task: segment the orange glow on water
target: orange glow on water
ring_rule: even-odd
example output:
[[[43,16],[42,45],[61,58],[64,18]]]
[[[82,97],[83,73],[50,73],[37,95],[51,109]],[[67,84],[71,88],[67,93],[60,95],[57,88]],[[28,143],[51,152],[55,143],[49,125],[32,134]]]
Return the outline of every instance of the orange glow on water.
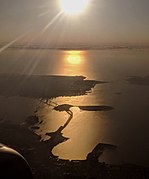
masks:
[[[63,54],[63,61],[64,59],[63,63],[64,61],[63,66],[64,64],[63,69],[63,73],[67,74],[68,75],[85,75],[83,74],[83,70],[84,70],[86,66],[85,61],[85,52],[83,51],[72,50],[70,51],[69,49],[68,51],[64,51]]]
[[[81,57],[81,51],[68,51],[67,54],[66,58],[68,62],[69,63],[75,65],[77,65],[81,63],[83,59]]]
[[[65,51],[61,51],[62,59],[60,66],[61,64],[60,68],[59,66],[60,71],[59,73],[63,75],[72,76],[88,76],[87,72],[88,74],[87,67],[88,69],[87,60],[87,52],[82,50],[83,51],[79,50],[69,50]]]

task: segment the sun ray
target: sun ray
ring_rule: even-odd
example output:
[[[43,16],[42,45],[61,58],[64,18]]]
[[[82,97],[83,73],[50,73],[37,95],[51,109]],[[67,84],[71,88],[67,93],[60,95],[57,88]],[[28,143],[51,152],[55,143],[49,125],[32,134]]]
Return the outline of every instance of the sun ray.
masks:
[[[54,17],[46,26],[45,26],[41,32],[42,33],[44,33],[52,24],[53,26],[53,24],[59,17],[63,12],[61,11],[55,16]]]
[[[8,48],[16,42],[23,38],[26,34],[27,33],[23,34],[19,36],[18,37],[7,44],[0,48],[0,53],[7,49]]]
[[[39,17],[45,16],[46,15],[50,13],[49,9],[48,11],[40,13],[38,16]]]

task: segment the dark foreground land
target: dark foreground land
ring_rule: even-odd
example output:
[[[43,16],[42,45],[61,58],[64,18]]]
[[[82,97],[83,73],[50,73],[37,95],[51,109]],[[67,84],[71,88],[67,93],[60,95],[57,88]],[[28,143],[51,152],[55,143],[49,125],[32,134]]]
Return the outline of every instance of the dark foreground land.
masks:
[[[102,84],[107,82],[102,81],[88,80],[84,79],[87,77],[81,76],[56,76],[36,75],[24,75],[12,74],[14,75],[6,74],[0,74],[0,95],[8,97],[13,96],[18,96],[31,98],[40,99],[47,99],[55,98],[61,96],[75,96],[84,95],[88,93],[91,89],[95,87],[96,84]]]
[[[130,164],[120,165],[110,165],[103,163],[98,162],[96,155],[99,152],[94,150],[89,154],[87,155],[87,159],[83,161],[75,161],[63,160],[59,159],[55,156],[50,154],[51,142],[41,142],[38,136],[28,129],[26,124],[22,125],[15,125],[3,122],[1,122],[0,127],[0,141],[3,143],[12,147],[21,153],[25,157],[29,164],[32,170],[33,176],[35,179],[66,178],[81,178],[116,179],[149,179],[149,169],[147,168]],[[102,146],[107,144],[98,144],[98,148],[100,152]]]
[[[57,145],[69,139],[64,137],[62,132],[64,128],[68,125],[70,121],[73,117],[73,114],[70,108],[74,106],[67,104],[55,106],[54,110],[67,112],[68,116],[68,120],[64,125],[59,127],[56,131],[51,133],[47,133],[46,135],[50,136],[50,139],[44,142],[40,140],[40,137],[36,135],[33,131],[36,127],[35,126],[41,122],[36,112],[33,116],[29,116],[28,118],[24,120],[24,123],[17,125],[6,121],[2,118],[0,121],[0,142],[9,146],[15,149],[19,152],[25,157],[29,164],[32,170],[33,177],[36,179],[49,179],[68,178],[107,179],[149,179],[149,169],[145,167],[138,166],[130,164],[116,165],[111,165],[99,162],[98,159],[106,149],[115,150],[116,146],[109,144],[99,143],[90,153],[86,155],[86,160],[68,161],[70,160],[62,160],[52,154],[53,148]],[[96,84],[100,84],[105,83],[101,81],[87,80],[83,77],[75,77],[43,76],[11,75],[13,76],[2,74],[4,75],[0,75],[0,95],[5,96],[20,96],[38,99],[48,104],[48,100],[60,96],[73,96],[84,95],[88,93]],[[90,111],[112,110],[113,108],[109,106],[78,106],[80,109]]]

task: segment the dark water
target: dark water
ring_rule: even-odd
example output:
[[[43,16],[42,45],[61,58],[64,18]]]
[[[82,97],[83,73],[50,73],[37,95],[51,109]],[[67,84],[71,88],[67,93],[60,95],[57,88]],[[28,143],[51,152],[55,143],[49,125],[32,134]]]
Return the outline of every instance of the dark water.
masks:
[[[81,110],[77,107],[72,107],[73,118],[66,128],[64,129],[63,134],[70,139],[65,142],[60,144],[54,148],[53,153],[61,158],[68,159],[85,159],[87,153],[91,151],[96,144],[100,142],[115,144],[119,147],[116,152],[106,151],[101,160],[114,163],[125,162],[129,162],[144,165],[149,165],[148,150],[149,152],[149,132],[148,128],[149,124],[149,86],[141,84],[133,84],[126,80],[131,76],[140,76],[144,77],[149,75],[149,50],[110,50],[74,52],[75,51],[68,52],[52,50],[8,50],[0,53],[0,73],[38,74],[55,75],[82,75],[90,79],[107,81],[108,83],[96,85],[96,86],[88,95],[73,97],[60,97],[52,100],[58,104],[70,104],[75,106],[104,105],[112,106],[114,109],[110,111],[85,111]],[[23,123],[26,117],[33,114],[35,109],[39,102],[39,101],[28,98],[18,97],[6,97],[0,96],[0,118],[16,123]],[[39,125],[40,129],[35,132],[45,140],[48,138],[44,133],[55,131],[58,127],[62,125],[67,121],[68,115],[66,112],[61,112],[55,111],[43,104],[38,113],[39,118],[44,121]]]

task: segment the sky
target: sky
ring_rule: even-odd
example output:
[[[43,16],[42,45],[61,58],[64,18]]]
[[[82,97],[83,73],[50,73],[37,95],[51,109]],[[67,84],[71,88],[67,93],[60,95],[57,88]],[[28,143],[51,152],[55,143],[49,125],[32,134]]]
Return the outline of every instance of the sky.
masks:
[[[54,44],[88,44],[97,45],[95,44],[112,43],[129,43],[134,44],[138,43],[144,44],[149,43],[149,0],[90,0],[88,8],[82,14],[71,17],[65,14],[60,14],[61,9],[58,2],[60,0],[0,0],[0,43],[12,41],[17,38],[21,35],[25,35],[22,41],[26,43]],[[49,23],[49,27],[47,26]]]

